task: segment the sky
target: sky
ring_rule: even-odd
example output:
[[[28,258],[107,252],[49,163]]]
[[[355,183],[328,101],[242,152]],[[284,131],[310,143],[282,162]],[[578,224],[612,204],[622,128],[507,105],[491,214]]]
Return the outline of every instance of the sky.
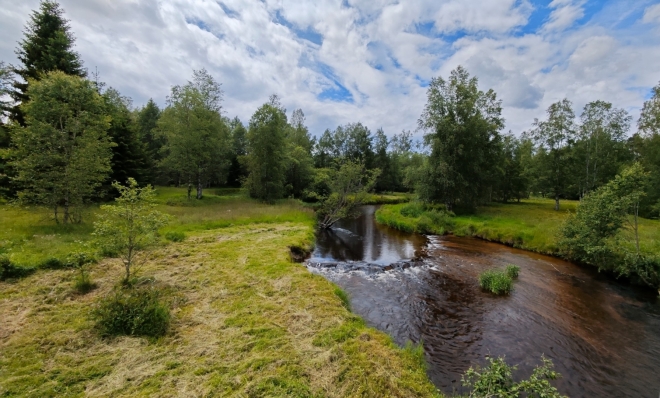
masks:
[[[516,134],[531,128],[535,118],[544,119],[549,105],[566,97],[572,101],[577,116],[589,101],[604,100],[631,113],[636,123],[641,107],[660,80],[660,8],[659,0],[482,0],[478,1],[450,0],[389,1],[381,0],[60,0],[76,39],[76,48],[89,71],[98,70],[101,80],[133,99],[134,106],[142,106],[150,97],[163,107],[171,87],[190,80],[194,69],[206,68],[224,87],[224,114],[247,122],[256,109],[276,93],[289,113],[301,107],[312,135],[319,135],[327,128],[360,121],[373,131],[382,127],[388,136],[410,129],[418,138],[417,121],[425,105],[428,85],[433,76],[446,78],[460,64],[479,79],[480,90],[494,89],[502,102],[506,128]],[[14,52],[31,10],[38,8],[38,0],[0,0],[0,61],[17,63]]]

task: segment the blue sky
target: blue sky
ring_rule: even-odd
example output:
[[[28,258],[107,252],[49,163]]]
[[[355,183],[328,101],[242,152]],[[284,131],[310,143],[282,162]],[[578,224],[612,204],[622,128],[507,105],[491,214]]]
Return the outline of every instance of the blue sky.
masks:
[[[151,97],[163,106],[171,86],[183,83],[192,76],[192,69],[207,68],[223,85],[225,92],[224,110],[227,116],[239,116],[245,123],[270,94],[277,93],[289,111],[301,108],[314,135],[340,124],[361,121],[374,131],[381,126],[389,135],[414,128],[426,100],[426,88],[432,77],[445,77],[459,64],[478,77],[482,90],[493,88],[503,102],[506,129],[518,134],[531,126],[535,118],[543,118],[549,105],[566,97],[572,101],[577,115],[589,101],[604,100],[630,112],[635,119],[651,88],[660,81],[660,3],[651,0],[613,1],[585,0],[482,0],[478,3],[459,0],[390,1],[386,0],[157,0],[60,0],[77,38],[77,48],[89,69],[98,68],[102,79],[141,105]],[[0,61],[17,62],[13,52],[31,9],[37,8],[38,0],[0,0]]]

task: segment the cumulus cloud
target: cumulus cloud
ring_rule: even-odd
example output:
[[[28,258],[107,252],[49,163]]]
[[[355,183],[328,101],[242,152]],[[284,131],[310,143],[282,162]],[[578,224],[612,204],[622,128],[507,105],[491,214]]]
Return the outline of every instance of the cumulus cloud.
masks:
[[[163,106],[171,85],[184,83],[195,69],[206,68],[224,85],[226,114],[248,121],[254,110],[276,92],[289,110],[303,108],[314,135],[343,123],[361,121],[374,130],[382,126],[389,135],[414,127],[426,100],[426,86],[433,76],[446,76],[459,64],[478,77],[482,89],[493,88],[503,101],[507,128],[517,133],[528,128],[535,117],[543,117],[548,104],[566,97],[574,100],[577,112],[589,100],[604,99],[635,113],[660,76],[654,67],[660,60],[657,48],[660,38],[653,24],[660,22],[660,7],[646,4],[631,5],[623,0],[612,1],[632,13],[637,6],[639,19],[647,24],[620,25],[603,23],[613,7],[605,7],[598,15],[589,14],[580,0],[553,0],[548,7],[534,6],[527,0],[482,0],[478,6],[461,0],[424,0],[404,2],[392,0],[251,0],[60,0],[77,38],[77,48],[89,69],[98,68],[102,79],[142,105],[150,96]],[[38,0],[0,0],[0,61],[17,62],[13,52],[31,9],[38,7]],[[543,21],[532,25],[531,19]]]

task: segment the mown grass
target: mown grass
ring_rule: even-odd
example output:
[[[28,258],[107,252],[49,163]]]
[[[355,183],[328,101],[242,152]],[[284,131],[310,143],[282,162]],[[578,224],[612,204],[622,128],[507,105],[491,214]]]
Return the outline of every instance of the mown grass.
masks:
[[[550,199],[532,198],[516,203],[495,203],[478,208],[476,214],[444,218],[430,224],[420,227],[419,222],[425,214],[421,214],[416,217],[408,217],[400,212],[408,205],[387,205],[380,208],[376,214],[377,222],[405,231],[438,234],[449,232],[459,236],[471,236],[508,245],[527,250],[554,255],[558,254],[557,237],[562,224],[571,212],[575,212],[579,201],[562,200],[559,212],[554,210],[554,201]],[[640,245],[643,252],[660,254],[660,222],[656,220],[640,219]],[[633,237],[630,229],[622,232],[620,244],[633,248]]]
[[[422,350],[414,345],[399,349],[386,334],[367,327],[361,319],[347,310],[347,297],[327,280],[290,261],[288,247],[303,247],[311,243],[314,219],[312,213],[288,201],[269,207],[237,197],[209,199],[209,206],[173,206],[162,203],[162,209],[175,215],[171,231],[185,231],[186,240],[164,244],[148,253],[139,276],[156,282],[161,290],[170,292],[171,323],[166,336],[155,339],[132,337],[103,338],[96,329],[91,315],[101,299],[111,293],[122,276],[122,266],[112,258],[89,266],[90,278],[98,287],[83,296],[73,290],[76,269],[40,270],[25,278],[0,284],[0,396],[144,396],[337,397],[358,396],[385,397],[440,396],[425,374]],[[32,222],[39,221],[37,232],[48,228],[48,222],[10,208],[4,216],[12,215],[13,229],[25,242],[7,233],[4,238],[16,243],[10,255],[21,252],[27,259],[30,249],[50,250],[47,242],[34,243]],[[55,228],[49,241],[62,254],[75,238],[88,238],[83,225],[68,235]],[[160,194],[171,200],[186,193],[169,189]]]

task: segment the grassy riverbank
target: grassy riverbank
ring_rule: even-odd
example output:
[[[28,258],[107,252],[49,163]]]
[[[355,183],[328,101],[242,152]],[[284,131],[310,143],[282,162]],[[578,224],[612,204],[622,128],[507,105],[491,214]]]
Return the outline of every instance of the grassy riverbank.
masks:
[[[150,278],[170,292],[173,317],[170,333],[157,340],[128,337],[103,339],[95,331],[88,315],[100,298],[107,294],[123,275],[118,260],[104,259],[91,267],[91,277],[99,287],[84,296],[73,291],[74,269],[40,269],[24,279],[0,282],[0,384],[0,396],[265,396],[374,396],[439,396],[425,374],[421,350],[397,348],[387,335],[367,327],[361,319],[348,311],[334,285],[290,260],[288,246],[309,246],[313,237],[313,213],[291,200],[271,206],[249,201],[237,191],[212,191],[200,202],[187,202],[182,189],[162,188],[158,190],[161,209],[173,215],[175,221],[161,232],[182,232],[187,236],[182,242],[166,243],[150,252],[140,271],[141,278]],[[40,266],[49,258],[63,258],[82,241],[89,241],[95,209],[89,208],[83,226],[53,226],[47,214],[1,205],[0,224],[11,226],[0,232],[1,250],[20,266]]]
[[[527,250],[549,254],[558,254],[557,235],[559,228],[570,212],[575,212],[578,201],[562,201],[560,211],[554,211],[554,201],[549,199],[534,198],[515,203],[502,204],[496,203],[479,208],[476,214],[450,217],[441,212],[430,210],[410,211],[406,208],[412,206],[404,204],[383,206],[376,214],[377,221],[394,228],[412,232],[435,234],[453,233],[460,236],[472,236],[495,242],[502,243]],[[644,252],[660,254],[660,221],[640,219],[640,243]],[[625,241],[632,242],[631,238]],[[627,231],[623,234],[631,234]]]

